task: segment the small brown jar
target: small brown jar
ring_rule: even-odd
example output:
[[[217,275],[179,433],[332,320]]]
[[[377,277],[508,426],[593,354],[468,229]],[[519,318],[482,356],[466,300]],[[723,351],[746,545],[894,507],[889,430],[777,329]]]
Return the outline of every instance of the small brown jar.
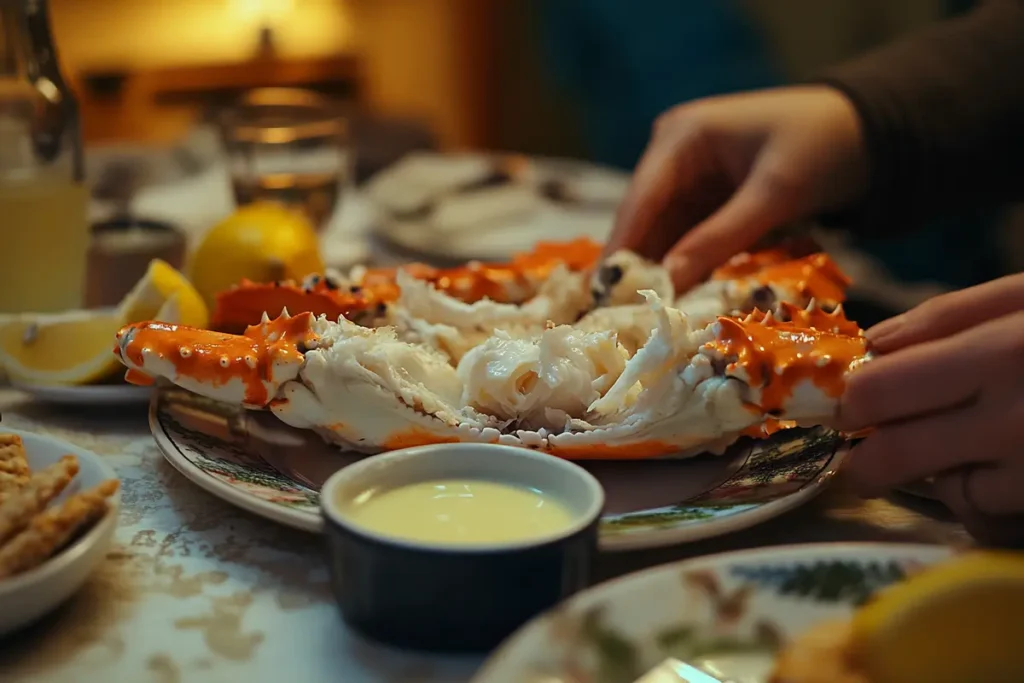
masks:
[[[183,232],[171,224],[158,221],[128,217],[118,217],[92,225],[88,257],[85,307],[92,308],[116,306],[144,275],[152,259],[158,258],[179,270],[183,267],[186,254],[186,239]]]

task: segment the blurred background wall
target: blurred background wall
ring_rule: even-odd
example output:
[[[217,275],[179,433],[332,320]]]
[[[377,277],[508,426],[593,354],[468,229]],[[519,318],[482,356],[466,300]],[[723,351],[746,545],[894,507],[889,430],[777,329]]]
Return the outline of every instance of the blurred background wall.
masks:
[[[175,80],[173,70],[191,67],[194,72],[248,62],[261,52],[260,28],[271,29],[274,60],[298,64],[332,60],[351,62],[349,77],[360,82],[363,102],[385,112],[420,117],[433,128],[443,147],[494,146],[557,154],[587,154],[580,124],[580,104],[554,74],[552,44],[577,42],[575,59],[598,63],[610,45],[594,40],[590,57],[586,41],[601,31],[600,20],[622,20],[624,32],[659,26],[675,18],[685,23],[673,30],[682,38],[707,16],[700,6],[734,7],[762,44],[747,51],[765,58],[781,78],[798,78],[946,14],[952,4],[947,0],[750,0],[709,3],[656,0],[593,2],[550,0],[181,0],[171,3],[130,0],[51,0],[56,36],[69,71],[80,80],[93,75],[105,85],[121,77],[123,87],[153,72],[165,72],[159,88]],[[126,87],[115,100],[123,108],[140,107],[156,94]],[[144,130],[105,131],[97,124],[91,131],[93,140],[147,136]],[[715,55],[703,58],[695,48],[684,68],[715,71]],[[177,128],[157,129],[150,137],[173,136]],[[599,25],[588,30],[585,17],[596,12]],[[560,14],[561,26],[552,27],[552,16]],[[579,30],[565,30],[565,24],[579,23]]]
[[[970,8],[969,0],[648,0],[346,0],[51,0],[55,31],[64,63],[81,94],[86,144],[175,144],[213,109],[249,87],[298,86],[326,90],[366,117],[402,119],[443,150],[504,149],[535,154],[580,157],[629,170],[643,150],[653,117],[672,104],[707,95],[792,82],[926,24]],[[995,211],[941,218],[926,236],[865,245],[908,279],[928,279],[939,269],[955,284],[969,284],[997,271],[1005,263],[1024,264],[1024,248]],[[396,139],[399,134],[382,128],[381,139]]]

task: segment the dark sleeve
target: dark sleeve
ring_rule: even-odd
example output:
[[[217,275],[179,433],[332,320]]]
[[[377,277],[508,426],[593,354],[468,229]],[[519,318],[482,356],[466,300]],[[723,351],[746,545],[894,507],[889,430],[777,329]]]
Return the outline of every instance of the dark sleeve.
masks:
[[[989,203],[1003,203],[1024,198],[1024,0],[983,0],[980,7],[967,15],[937,24],[908,38],[833,69],[818,80],[841,90],[853,103],[862,119],[870,166],[870,184],[866,200],[843,219],[860,231],[881,232],[902,229],[942,211]]]

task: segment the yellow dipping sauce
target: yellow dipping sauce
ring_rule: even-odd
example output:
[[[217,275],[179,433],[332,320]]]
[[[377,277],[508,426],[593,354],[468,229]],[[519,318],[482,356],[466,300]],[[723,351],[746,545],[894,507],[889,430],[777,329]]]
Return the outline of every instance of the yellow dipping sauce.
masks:
[[[522,541],[549,535],[568,529],[575,522],[570,510],[550,496],[536,489],[481,480],[439,480],[421,482],[384,490],[370,490],[359,496],[348,507],[348,518],[370,531],[414,541],[450,544],[496,544]]]

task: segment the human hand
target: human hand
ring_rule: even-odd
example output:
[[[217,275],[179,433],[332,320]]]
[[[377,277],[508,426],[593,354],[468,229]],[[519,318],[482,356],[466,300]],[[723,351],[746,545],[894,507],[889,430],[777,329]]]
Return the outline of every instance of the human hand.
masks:
[[[845,471],[861,492],[870,495],[934,476],[936,494],[956,513],[975,536],[991,542],[1004,543],[1024,541],[1024,411],[1024,273],[935,298],[902,315],[879,324],[866,332],[873,351],[881,355],[852,374],[841,403],[839,427],[850,430],[872,427],[876,428],[851,454]]]
[[[823,212],[844,208],[864,195],[867,185],[867,164],[858,117],[851,103],[839,91],[825,86],[784,88],[705,99],[677,106],[661,115],[655,124],[649,145],[638,165],[630,187],[620,207],[606,253],[625,248],[652,259],[665,259],[679,293],[688,289],[737,252],[747,249],[773,228]]]

